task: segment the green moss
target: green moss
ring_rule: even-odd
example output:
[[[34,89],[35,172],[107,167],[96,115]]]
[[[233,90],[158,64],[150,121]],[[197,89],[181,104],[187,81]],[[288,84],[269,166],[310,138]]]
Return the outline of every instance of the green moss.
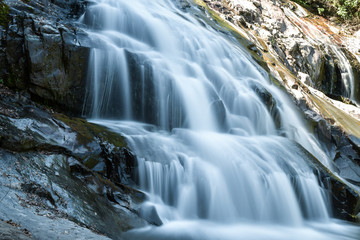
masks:
[[[8,25],[10,21],[10,17],[9,14],[10,10],[9,6],[4,3],[3,0],[0,0],[0,25],[5,28],[7,28]]]
[[[23,74],[22,70],[23,70],[21,66],[17,65],[14,64],[8,68],[9,72],[6,79],[4,79],[4,84],[11,88],[24,89],[26,88],[26,84],[24,80],[23,82]]]
[[[99,160],[97,156],[93,156],[93,154],[90,158],[86,159],[83,163],[88,169],[93,169],[99,162]]]
[[[195,4],[197,4],[197,5],[205,8],[208,6],[201,0],[194,0]]]
[[[311,4],[310,4],[305,0],[293,0],[293,2],[295,2],[302,6],[302,7],[307,8],[307,9],[312,8]]]
[[[97,138],[104,142],[108,142],[119,148],[124,147],[127,145],[124,138],[120,135],[111,131],[104,127],[96,124],[90,123],[84,119],[78,118],[71,118],[62,114],[57,113],[53,115],[57,119],[63,122],[73,129],[77,134],[77,141],[81,144],[85,146],[93,141]],[[92,161],[90,159],[88,164],[91,165],[96,164]]]
[[[269,74],[269,78],[271,81],[273,83],[279,88],[285,91],[286,91],[285,87],[282,85],[280,81],[271,74]],[[283,78],[281,79],[285,78],[282,73],[280,71],[279,73],[281,73],[280,76]]]
[[[344,21],[351,21],[360,22],[360,0],[303,0],[292,0],[295,2],[307,9],[314,14],[318,14],[324,16],[335,16]]]

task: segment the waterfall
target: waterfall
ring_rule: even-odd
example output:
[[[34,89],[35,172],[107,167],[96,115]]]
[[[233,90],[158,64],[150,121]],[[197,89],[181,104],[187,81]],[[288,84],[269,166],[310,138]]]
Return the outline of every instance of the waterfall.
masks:
[[[84,109],[88,109],[86,113],[94,122],[104,125],[123,135],[138,158],[138,188],[147,194],[147,200],[139,210],[141,216],[156,225],[130,231],[124,237],[130,239],[286,239],[300,237],[299,239],[339,239],[339,232],[346,231],[356,235],[356,229],[334,223],[329,215],[328,200],[324,191],[308,164],[310,153],[331,170],[331,164],[315,139],[306,129],[294,106],[284,93],[271,83],[266,72],[258,66],[230,35],[214,29],[208,15],[187,1],[165,0],[144,1],[140,0],[95,0],[80,19],[88,28],[87,32],[96,48],[92,49],[88,70],[89,87]],[[333,224],[338,230],[329,233],[323,224]]]
[[[329,48],[331,49],[332,53],[334,53],[337,58],[338,59],[341,71],[341,77],[344,88],[343,95],[348,98],[349,98],[354,101],[355,101],[354,95],[355,89],[355,84],[354,75],[351,64],[343,52],[337,47],[333,45],[330,45]]]

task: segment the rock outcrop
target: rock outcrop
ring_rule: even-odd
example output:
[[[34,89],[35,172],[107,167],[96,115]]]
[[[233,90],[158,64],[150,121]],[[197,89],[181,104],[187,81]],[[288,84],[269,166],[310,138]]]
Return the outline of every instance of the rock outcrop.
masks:
[[[359,79],[357,74],[359,51],[356,46],[347,44],[348,41],[355,41],[356,37],[352,37],[340,32],[343,30],[322,17],[312,15],[299,5],[290,1],[246,0],[242,1],[232,0],[212,0],[207,2],[210,7],[218,11],[222,17],[237,26],[244,28],[247,32],[249,38],[256,42],[258,46],[267,52],[273,53],[286,67],[289,71],[305,84],[320,90],[330,97],[340,100],[346,98],[356,101],[360,101],[359,87],[358,83]]]
[[[90,123],[83,119],[71,118],[38,105],[31,101],[26,93],[15,93],[0,84],[0,176],[1,202],[0,206],[1,218],[5,220],[12,220],[29,230],[36,239],[50,239],[54,238],[65,239],[71,238],[92,239],[107,239],[99,233],[105,234],[113,239],[121,239],[121,233],[127,230],[144,225],[145,221],[138,217],[138,206],[144,199],[144,195],[130,187],[132,180],[131,175],[136,159],[126,147],[126,143],[122,137],[100,126]]]
[[[89,53],[89,49],[86,45],[81,43],[86,40],[86,34],[76,25],[75,20],[79,15],[85,4],[81,1],[46,1],[37,0],[33,1],[5,1],[9,9],[6,22],[0,28],[0,61],[1,65],[0,74],[0,80],[9,86],[21,90],[26,89],[32,94],[33,98],[41,101],[46,104],[56,106],[67,112],[77,115],[81,113],[85,89],[85,83]]]

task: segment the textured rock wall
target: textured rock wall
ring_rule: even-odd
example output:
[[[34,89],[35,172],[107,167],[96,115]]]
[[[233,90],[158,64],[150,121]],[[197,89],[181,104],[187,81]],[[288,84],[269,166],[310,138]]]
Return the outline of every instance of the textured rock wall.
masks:
[[[11,219],[29,230],[36,239],[109,239],[97,234],[101,233],[114,239],[121,239],[121,233],[132,228],[144,226],[145,221],[137,215],[139,204],[145,199],[143,194],[129,187],[136,159],[126,147],[124,139],[119,135],[109,131],[105,128],[88,122],[84,119],[70,118],[61,114],[54,113],[50,110],[31,101],[28,94],[11,91],[0,83],[0,219],[7,220]]]
[[[307,85],[320,90],[331,97],[340,100],[351,97],[343,78],[347,74],[353,74],[351,68],[357,68],[358,61],[357,56],[359,55],[360,47],[354,47],[360,43],[347,44],[348,39],[346,35],[340,33],[341,29],[331,25],[327,20],[318,16],[314,16],[304,10],[298,5],[290,1],[250,0],[211,0],[205,2],[220,13],[222,17],[236,25],[245,28],[255,38],[259,38],[264,41],[263,46],[266,51],[273,52],[280,61],[300,80]],[[353,97],[355,101],[360,101],[359,86],[360,78],[354,74],[355,86]]]
[[[0,79],[9,86],[21,90],[28,90],[34,98],[39,100],[46,104],[58,106],[64,111],[77,115],[81,113],[85,89],[85,83],[87,68],[87,63],[90,49],[86,46],[81,46],[81,41],[85,38],[85,34],[73,23],[81,11],[83,4],[81,1],[54,1],[54,3],[39,0],[37,1],[6,1],[10,8],[9,21],[7,25],[0,27],[1,36],[0,55]]]

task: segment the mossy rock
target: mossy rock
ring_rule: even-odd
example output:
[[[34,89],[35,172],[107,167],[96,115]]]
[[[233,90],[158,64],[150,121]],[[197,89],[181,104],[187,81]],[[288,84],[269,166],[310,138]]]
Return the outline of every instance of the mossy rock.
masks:
[[[110,143],[119,148],[127,146],[125,139],[120,135],[109,130],[105,127],[92,123],[88,122],[86,119],[71,117],[58,113],[54,113],[54,118],[63,122],[69,126],[73,131],[77,133],[77,140],[79,144],[86,146],[91,143],[98,138],[101,141]]]
[[[331,1],[327,0],[292,0],[308,10],[313,14],[318,15],[329,18],[332,17],[336,17],[337,19],[336,21],[351,23],[354,25],[358,24],[360,21],[360,1],[356,0],[352,1],[334,0]]]
[[[3,2],[3,0],[0,0],[0,26],[7,28],[10,21],[10,17],[9,12],[10,14],[10,9],[8,5]]]

